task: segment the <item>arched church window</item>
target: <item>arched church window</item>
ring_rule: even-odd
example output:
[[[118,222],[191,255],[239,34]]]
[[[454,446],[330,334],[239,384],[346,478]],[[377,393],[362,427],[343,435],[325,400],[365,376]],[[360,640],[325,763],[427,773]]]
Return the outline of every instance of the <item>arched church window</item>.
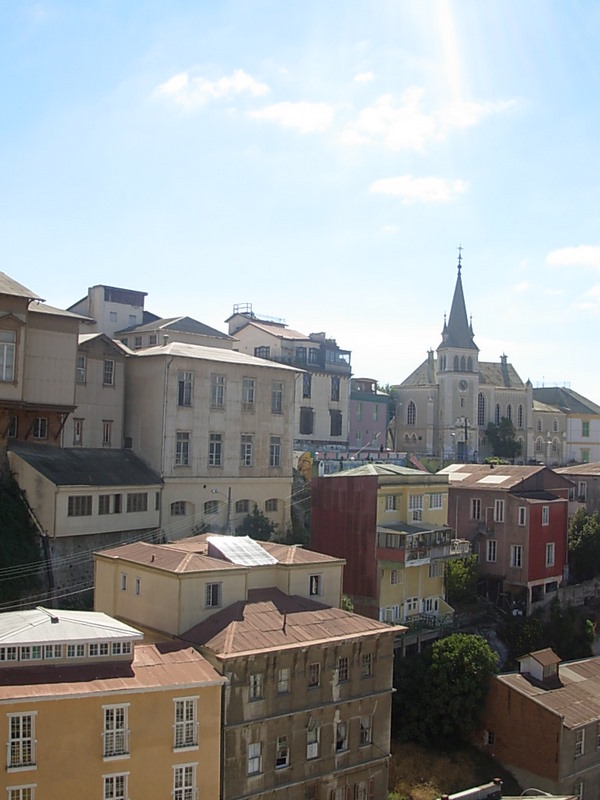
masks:
[[[553,438],[552,443],[552,451],[553,453],[557,453],[558,449],[558,440],[555,438]]]
[[[537,437],[536,439],[535,448],[536,452],[541,453],[543,450],[543,441],[542,437]]]
[[[499,404],[496,404],[495,409],[494,423],[499,426],[501,417],[500,406]]]
[[[509,404],[507,404],[506,413],[506,417],[507,419],[512,421],[512,406],[509,402]]]
[[[542,432],[542,420],[543,419],[539,418],[537,420],[536,428],[538,432]]]
[[[412,400],[407,404],[407,409],[406,424],[413,427],[416,423],[416,408],[415,404]]]
[[[521,429],[523,428],[523,405],[519,404],[517,408],[517,426],[520,430]]]
[[[474,371],[473,370],[473,364],[472,357],[468,357],[467,362],[467,370],[470,372]]]
[[[412,437],[412,443],[415,444],[416,444],[417,440],[416,434],[413,434]]]
[[[406,443],[409,443],[410,439],[410,437],[408,433],[406,433],[404,438]]]
[[[552,427],[554,433],[558,432],[558,421],[555,417],[553,420]]]
[[[459,357],[456,355],[454,358],[454,371],[458,371],[459,369]]]
[[[466,369],[466,360],[464,356],[462,356],[460,361],[460,365],[461,371],[465,371]]]
[[[485,398],[483,393],[479,393],[478,398],[478,414],[477,423],[479,427],[485,427]]]

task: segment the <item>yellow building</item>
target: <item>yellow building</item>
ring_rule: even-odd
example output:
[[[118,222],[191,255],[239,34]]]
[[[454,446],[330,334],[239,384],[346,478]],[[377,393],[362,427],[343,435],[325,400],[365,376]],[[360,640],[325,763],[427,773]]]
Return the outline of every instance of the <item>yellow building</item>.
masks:
[[[181,800],[219,797],[220,767],[221,687],[225,682],[196,650],[180,643],[140,644],[141,632],[102,613],[38,609],[0,614],[0,699],[6,768],[2,772],[0,796],[9,800],[63,800],[67,798],[100,798],[107,800],[168,797]]]
[[[384,621],[418,627],[438,627],[451,619],[454,610],[445,600],[444,573],[447,559],[469,555],[469,543],[456,538],[448,523],[448,477],[387,464],[369,464],[314,480],[312,490],[311,543],[316,549],[345,559],[344,592],[350,596],[357,611]]]

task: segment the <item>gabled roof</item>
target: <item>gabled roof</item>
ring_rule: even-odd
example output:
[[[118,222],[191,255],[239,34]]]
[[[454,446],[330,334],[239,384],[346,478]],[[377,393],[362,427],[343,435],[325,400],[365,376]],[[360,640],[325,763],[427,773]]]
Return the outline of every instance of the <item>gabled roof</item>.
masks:
[[[436,380],[435,368],[432,367],[428,359],[425,359],[400,385],[400,387],[423,386],[435,386]]]
[[[79,334],[78,341],[79,347],[84,346],[93,341],[98,340],[102,341],[106,346],[111,348],[116,354],[124,355],[130,351],[123,345],[119,341],[112,339],[106,334],[102,332],[91,333]]]
[[[239,328],[237,332],[248,326],[252,326],[279,339],[288,340],[312,342],[318,347],[319,342],[315,342],[307,335],[298,331],[279,324],[269,323],[253,320],[249,320],[246,324]]]
[[[527,465],[519,466],[502,464],[496,466],[472,464],[452,464],[436,473],[440,474],[448,474],[450,486],[475,486],[479,489],[500,490],[510,490],[517,486],[526,479],[549,468],[539,465]]]
[[[28,310],[32,312],[69,318],[78,321],[90,323],[94,321],[90,318],[80,314],[75,314],[70,311],[57,308],[36,300],[34,300],[29,306]]]
[[[136,358],[147,358],[171,356],[185,357],[214,362],[228,363],[296,372],[302,372],[302,369],[274,362],[235,351],[221,348],[176,342],[171,342],[166,345],[133,351]]]
[[[600,415],[600,406],[584,397],[571,389],[563,387],[542,387],[533,389],[533,395],[535,399],[547,404],[558,407],[564,412],[568,414]]]
[[[140,631],[101,612],[47,609],[40,607],[34,609],[0,613],[0,644],[40,644],[72,641],[83,642],[103,640],[121,641],[126,640],[140,640],[144,637]]]
[[[3,272],[0,272],[0,294],[22,297],[31,300],[43,300],[39,296]]]
[[[148,467],[130,450],[95,448],[63,448],[47,445],[13,442],[8,449],[57,486],[107,487],[112,486],[158,486],[162,484],[160,476]]]
[[[205,646],[221,658],[225,658],[284,649],[295,649],[309,645],[352,639],[381,634],[393,635],[403,631],[401,627],[395,627],[305,598],[287,595],[275,588],[252,590],[248,591],[248,600],[237,602],[210,617],[183,634],[180,638],[193,644]]]
[[[202,335],[234,341],[234,337],[211,327],[188,316],[179,316],[170,318],[157,318],[139,325],[135,325],[115,332],[115,335],[172,330],[172,331]]]
[[[479,362],[479,382],[480,386],[490,385],[490,386],[516,389],[525,390],[525,385],[511,363],[506,364],[495,362]]]
[[[326,479],[345,477],[384,476],[418,476],[423,477],[424,473],[420,470],[392,464],[367,463],[350,469],[337,472],[324,476]]]

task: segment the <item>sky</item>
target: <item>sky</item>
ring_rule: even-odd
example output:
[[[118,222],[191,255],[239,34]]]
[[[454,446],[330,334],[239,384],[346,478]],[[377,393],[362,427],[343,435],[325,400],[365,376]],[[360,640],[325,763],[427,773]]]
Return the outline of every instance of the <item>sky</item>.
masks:
[[[404,0],[275,2],[271,0],[39,0],[0,3],[0,269],[57,307],[67,308],[86,294],[88,286],[106,284],[148,292],[145,308],[161,316],[189,315],[222,331],[235,303],[251,303],[256,314],[279,318],[305,333],[324,331],[352,354],[353,374],[399,384],[440,344],[444,313],[450,311],[460,244],[465,297],[482,361],[497,361],[504,352],[523,380],[539,385],[567,385],[600,404],[600,371],[594,360],[600,343],[600,3],[589,0]]]

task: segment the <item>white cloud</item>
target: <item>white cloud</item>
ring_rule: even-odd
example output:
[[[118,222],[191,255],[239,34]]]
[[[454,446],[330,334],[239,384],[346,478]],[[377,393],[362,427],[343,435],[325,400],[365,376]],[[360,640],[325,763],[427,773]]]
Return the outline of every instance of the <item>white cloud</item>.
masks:
[[[527,281],[523,281],[515,285],[514,290],[517,292],[521,293],[525,292],[531,288],[531,284]]]
[[[368,71],[366,72],[360,73],[354,76],[354,81],[358,83],[368,83],[372,81],[375,77],[373,72]]]
[[[547,264],[551,266],[577,266],[590,267],[596,269],[600,269],[600,246],[579,245],[581,246],[569,247],[555,250],[550,252],[546,259]]]
[[[211,100],[229,97],[245,93],[255,97],[267,94],[270,90],[267,84],[259,82],[243,70],[238,68],[229,76],[223,76],[215,81],[211,81],[201,76],[192,77],[186,72],[177,74],[157,87],[154,93],[157,96],[165,96],[169,97],[178,104],[189,109],[202,107]]]
[[[339,138],[341,143],[348,146],[382,143],[386,149],[393,151],[406,150],[423,151],[429,142],[444,139],[451,129],[469,127],[480,123],[486,116],[503,111],[513,105],[514,101],[480,103],[473,101],[459,101],[434,112],[428,113],[421,108],[425,90],[421,87],[411,87],[403,92],[398,106],[392,94],[383,95],[372,105],[362,110],[356,119],[345,127]]]
[[[261,110],[249,112],[249,117],[265,120],[279,124],[283,127],[295,129],[302,133],[323,132],[331,127],[334,116],[334,111],[332,107],[325,103],[295,102],[282,102],[267,107]]]
[[[405,205],[412,204],[417,202],[426,203],[447,203],[453,201],[467,190],[468,184],[461,180],[448,181],[444,179],[433,177],[417,178],[408,175],[378,180],[371,184],[369,191],[373,193],[383,194],[401,198]]]

